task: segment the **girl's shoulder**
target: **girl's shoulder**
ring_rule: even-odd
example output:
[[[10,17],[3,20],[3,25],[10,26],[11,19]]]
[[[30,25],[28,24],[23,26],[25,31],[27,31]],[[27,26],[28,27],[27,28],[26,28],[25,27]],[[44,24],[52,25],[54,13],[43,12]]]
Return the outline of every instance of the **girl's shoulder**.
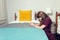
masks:
[[[46,19],[47,20],[51,20],[48,16]]]

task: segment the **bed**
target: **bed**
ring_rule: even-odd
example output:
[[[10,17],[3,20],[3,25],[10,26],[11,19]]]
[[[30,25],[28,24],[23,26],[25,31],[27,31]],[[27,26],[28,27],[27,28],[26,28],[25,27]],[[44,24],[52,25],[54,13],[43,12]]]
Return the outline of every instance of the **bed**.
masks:
[[[0,31],[0,40],[48,40],[48,39],[45,33],[42,29],[35,28],[30,26],[30,25],[26,23],[20,24],[22,23],[18,24],[19,23],[15,24],[10,24],[3,26],[1,26]]]

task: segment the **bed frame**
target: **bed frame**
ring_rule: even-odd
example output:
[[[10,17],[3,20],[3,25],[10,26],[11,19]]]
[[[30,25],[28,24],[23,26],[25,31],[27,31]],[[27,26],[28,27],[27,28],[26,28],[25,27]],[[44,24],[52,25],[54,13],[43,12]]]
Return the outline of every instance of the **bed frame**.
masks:
[[[60,12],[59,14],[56,10],[56,29],[58,26],[58,17],[60,16]],[[57,29],[56,30],[57,32]]]

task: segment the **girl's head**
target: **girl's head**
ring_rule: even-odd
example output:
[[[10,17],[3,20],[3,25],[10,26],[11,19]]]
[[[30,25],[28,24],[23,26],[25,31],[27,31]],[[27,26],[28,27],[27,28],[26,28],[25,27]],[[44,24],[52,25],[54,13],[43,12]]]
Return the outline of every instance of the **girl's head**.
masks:
[[[47,18],[48,16],[45,12],[41,11],[40,10],[37,14],[37,17],[40,22],[41,22]]]

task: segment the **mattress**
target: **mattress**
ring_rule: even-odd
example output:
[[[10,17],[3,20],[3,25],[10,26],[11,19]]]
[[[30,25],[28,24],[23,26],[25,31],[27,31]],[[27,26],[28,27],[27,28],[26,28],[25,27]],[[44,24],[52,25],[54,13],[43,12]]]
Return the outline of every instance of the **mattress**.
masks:
[[[44,31],[44,30],[33,27],[32,27],[28,24],[7,24],[9,25],[2,26],[0,29],[0,40],[48,40],[48,39]]]

